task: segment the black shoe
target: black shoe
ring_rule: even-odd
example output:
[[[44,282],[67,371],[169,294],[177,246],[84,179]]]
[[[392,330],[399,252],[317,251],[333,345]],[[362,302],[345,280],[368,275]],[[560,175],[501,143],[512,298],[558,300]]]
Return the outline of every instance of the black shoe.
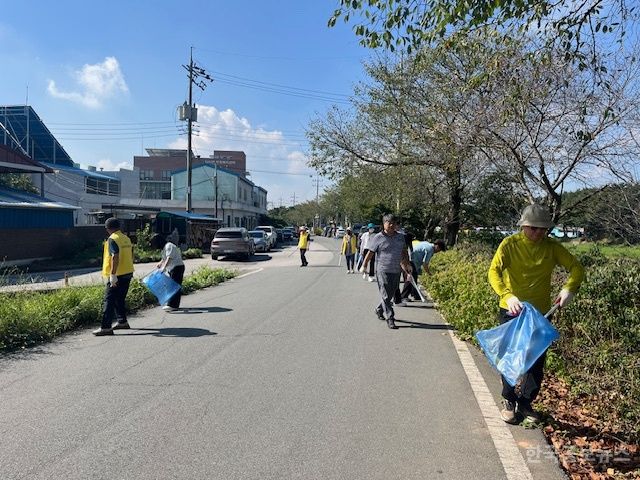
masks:
[[[395,325],[394,318],[392,317],[387,320],[387,325],[389,329],[397,329],[399,328]]]
[[[382,312],[376,309],[375,312],[376,315],[379,320],[384,321],[385,319],[385,318]]]
[[[524,417],[524,419],[530,422],[535,423],[540,422],[541,419],[539,413],[534,410],[529,402],[519,401],[517,405],[517,412]]]
[[[126,329],[130,329],[131,328],[127,321],[123,322],[119,322],[112,326],[112,330]]]
[[[111,328],[107,329],[99,328],[99,329],[92,331],[93,335],[98,336],[103,336],[114,335],[113,329]]]

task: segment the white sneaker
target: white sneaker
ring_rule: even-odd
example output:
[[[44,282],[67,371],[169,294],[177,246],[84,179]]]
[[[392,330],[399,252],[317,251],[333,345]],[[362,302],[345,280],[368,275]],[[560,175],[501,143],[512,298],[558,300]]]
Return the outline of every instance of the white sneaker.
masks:
[[[367,274],[365,273],[363,273],[363,277],[362,275],[363,280],[367,280]]]
[[[375,278],[371,276],[368,277],[368,282],[374,282]]]
[[[166,305],[161,308],[165,311],[169,312],[176,311],[177,309],[173,307]]]

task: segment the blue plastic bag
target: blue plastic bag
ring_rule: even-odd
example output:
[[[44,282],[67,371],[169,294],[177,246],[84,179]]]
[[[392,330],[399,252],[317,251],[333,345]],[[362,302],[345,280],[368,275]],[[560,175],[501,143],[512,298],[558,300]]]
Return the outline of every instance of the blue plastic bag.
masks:
[[[529,370],[540,356],[548,349],[552,342],[559,338],[559,333],[547,319],[534,307],[527,302],[523,302],[523,308],[519,316],[503,324],[488,330],[477,331],[476,335],[481,347],[492,366],[502,374],[511,386],[515,386],[521,376]]]
[[[142,279],[142,282],[158,300],[161,306],[167,304],[172,297],[180,290],[181,286],[168,276],[161,271],[157,269]]]

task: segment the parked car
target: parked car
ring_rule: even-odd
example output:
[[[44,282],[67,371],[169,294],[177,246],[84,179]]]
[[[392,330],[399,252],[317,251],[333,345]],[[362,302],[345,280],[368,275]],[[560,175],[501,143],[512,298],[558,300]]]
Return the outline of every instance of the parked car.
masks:
[[[277,242],[283,243],[284,241],[284,236],[283,229],[277,228],[276,227]]]
[[[268,250],[272,250],[271,249],[276,246],[277,240],[277,236],[275,228],[272,226],[258,226],[254,229],[257,230],[261,230],[266,232],[267,233],[268,241],[269,241]]]
[[[212,260],[217,260],[219,256],[238,256],[248,261],[255,252],[255,247],[253,239],[245,228],[219,228],[216,232],[211,244],[211,256]]]
[[[266,232],[262,230],[253,230],[248,232],[253,239],[256,252],[266,252],[268,249],[268,240]]]
[[[283,238],[284,242],[288,242],[292,241],[293,237],[293,232],[291,228],[287,227],[283,228]]]
[[[289,226],[285,228],[289,229],[292,233],[292,237],[295,238],[293,239],[298,238],[298,228],[295,226]]]
[[[341,226],[340,225],[337,229],[336,234],[336,238],[340,238],[344,237],[345,233],[345,229]]]

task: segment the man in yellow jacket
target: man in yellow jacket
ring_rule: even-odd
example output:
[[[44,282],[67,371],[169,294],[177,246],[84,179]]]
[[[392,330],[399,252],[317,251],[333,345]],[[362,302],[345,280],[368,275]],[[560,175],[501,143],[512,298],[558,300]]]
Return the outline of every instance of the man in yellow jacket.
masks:
[[[133,254],[131,241],[120,229],[120,221],[115,218],[109,218],[105,223],[105,227],[110,236],[104,244],[102,275],[108,279],[105,290],[101,328],[93,331],[94,335],[98,336],[113,335],[114,329],[129,329],[126,313],[125,300],[133,274]],[[112,325],[117,313],[118,323]]]
[[[309,238],[310,234],[305,226],[300,227],[299,236],[298,248],[300,249],[301,267],[305,267],[309,264],[306,259],[306,252],[308,249]]]
[[[499,246],[492,260],[488,275],[490,284],[500,299],[499,321],[503,324],[518,315],[522,309],[522,301],[528,302],[541,312],[546,313],[551,307],[551,278],[554,268],[559,265],[568,271],[568,279],[554,301],[561,308],[569,303],[577,291],[584,277],[583,267],[575,257],[557,241],[548,237],[548,230],[554,226],[547,208],[535,204],[525,207],[518,223],[522,228],[521,232],[505,238]],[[532,409],[531,404],[538,394],[543,376],[543,370],[546,354],[543,354],[528,372],[524,375],[516,387],[513,387],[502,377],[502,385],[503,408],[500,415],[506,423],[518,423],[518,414],[531,421],[539,420],[537,413]]]

